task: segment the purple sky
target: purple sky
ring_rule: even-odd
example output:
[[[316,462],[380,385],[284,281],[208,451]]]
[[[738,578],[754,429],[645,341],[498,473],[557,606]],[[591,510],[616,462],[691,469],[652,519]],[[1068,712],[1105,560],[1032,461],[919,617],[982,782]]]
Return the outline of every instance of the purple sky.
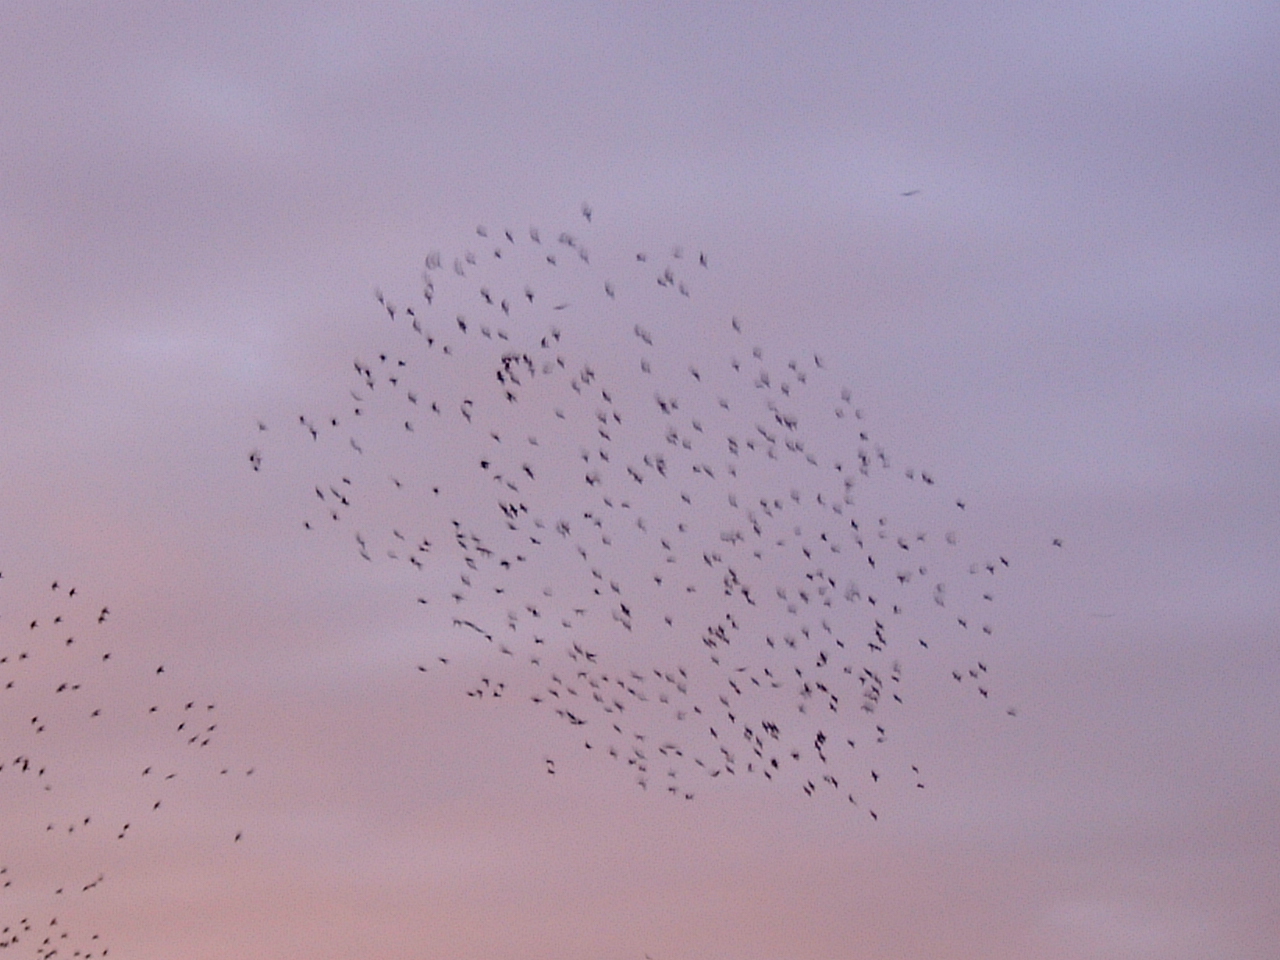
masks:
[[[15,881],[0,897],[0,926],[56,916],[76,947],[136,958],[543,958],[1265,960],[1280,940],[1280,180],[1280,14],[1264,3],[957,4],[220,4],[136,4],[8,4],[0,16],[0,655],[17,655],[63,614],[86,639],[31,668],[0,713],[6,740],[28,742],[32,713],[54,717],[48,741],[1,751],[45,750],[59,778],[51,792],[0,768],[0,863]],[[791,790],[741,783],[675,804],[582,753],[576,735],[524,701],[490,704],[463,696],[486,664],[418,674],[440,645],[390,567],[364,565],[349,538],[305,536],[315,466],[290,424],[346,402],[353,355],[372,351],[381,318],[373,290],[410,303],[426,253],[477,248],[476,225],[527,233],[589,232],[600,271],[640,250],[708,251],[707,278],[688,303],[707,318],[741,317],[768,357],[819,352],[898,463],[928,469],[957,497],[976,542],[1014,557],[990,660],[1015,719],[937,686],[901,728],[930,788],[900,797],[877,822]],[[137,773],[150,759],[179,775],[127,837],[49,839],[46,823],[93,812],[114,827],[153,802]],[[92,727],[52,692],[61,662],[83,672],[113,726]],[[202,753],[161,727],[190,700],[217,716],[217,738]],[[661,311],[648,320],[672,362],[721,356]],[[82,649],[111,644],[113,674]],[[268,457],[256,475],[245,454],[260,444]],[[18,945],[36,956],[45,929]]]

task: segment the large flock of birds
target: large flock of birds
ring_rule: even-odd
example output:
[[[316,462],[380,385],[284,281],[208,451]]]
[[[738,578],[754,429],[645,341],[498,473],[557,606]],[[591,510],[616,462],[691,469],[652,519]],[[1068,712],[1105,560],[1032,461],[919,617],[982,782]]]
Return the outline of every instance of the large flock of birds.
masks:
[[[291,423],[258,422],[250,468],[306,477],[299,521],[312,536],[347,541],[357,562],[380,566],[420,613],[422,642],[411,670],[453,673],[468,698],[528,701],[571,729],[582,748],[625,773],[640,789],[685,801],[731,782],[769,782],[800,797],[834,799],[859,816],[879,821],[893,796],[928,786],[920,765],[893,748],[895,721],[914,704],[912,674],[938,672],[980,708],[1014,716],[989,661],[1000,628],[996,596],[1012,562],[998,552],[974,552],[965,505],[926,469],[898,464],[872,434],[854,388],[835,377],[821,350],[763,348],[746,319],[724,314],[702,294],[712,268],[701,250],[611,250],[586,204],[568,232],[478,228],[456,251],[429,253],[415,286],[399,294],[376,291],[362,347],[324,407],[293,414]],[[540,762],[554,776],[558,752],[552,747]]]
[[[211,748],[219,736],[217,704],[171,681],[176,673],[163,663],[151,663],[114,633],[112,609],[78,585],[55,579],[38,584],[0,571],[0,721],[3,725],[3,754],[0,758],[0,796],[8,829],[0,844],[0,954],[83,958],[107,957],[111,952],[102,932],[83,929],[77,919],[84,902],[110,881],[111,865],[121,862],[132,839],[157,830],[174,808],[183,810],[183,778],[214,777],[230,780],[252,772],[219,765],[219,750]]]
[[[895,462],[820,349],[763,347],[747,319],[717,310],[707,254],[689,249],[624,250],[602,234],[587,204],[571,230],[554,234],[480,228],[457,252],[432,252],[406,295],[376,293],[359,352],[331,384],[323,407],[257,427],[250,469],[307,481],[297,505],[305,536],[350,544],[353,562],[382,570],[420,627],[420,648],[404,669],[451,678],[459,697],[533,704],[559,732],[536,767],[554,777],[558,752],[571,741],[651,794],[683,800],[748,782],[843,806],[855,815],[879,821],[905,793],[927,788],[925,771],[899,749],[894,726],[938,691],[913,679],[931,675],[982,710],[1017,716],[998,683],[999,592],[1014,564],[967,525],[966,505],[927,469]],[[77,586],[56,580],[18,590],[0,573],[0,794],[8,823],[29,825],[0,845],[0,949],[38,957],[107,957],[101,934],[75,930],[76,902],[102,887],[120,848],[169,813],[175,781],[185,773],[231,779],[254,772],[216,760],[217,704],[173,687],[162,663],[147,663],[112,634],[112,609]],[[86,744],[126,763],[85,764]]]

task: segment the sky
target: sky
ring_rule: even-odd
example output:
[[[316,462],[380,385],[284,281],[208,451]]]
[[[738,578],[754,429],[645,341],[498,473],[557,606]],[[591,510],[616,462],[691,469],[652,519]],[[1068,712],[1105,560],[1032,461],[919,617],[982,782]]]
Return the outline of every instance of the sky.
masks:
[[[1272,4],[9,3],[0,11],[0,941],[21,957],[1264,960],[1280,941],[1280,17]],[[732,486],[720,450],[685,514],[642,446],[703,416],[746,438],[774,404],[800,412],[806,449],[755,459],[740,482],[800,491],[794,548],[826,521],[803,460],[849,461],[865,431],[872,473],[839,519],[847,550],[825,562],[860,588],[835,630],[870,631],[866,593],[902,590],[903,627],[888,630],[904,704],[844,711],[860,742],[839,789],[816,784],[817,747],[774,782],[691,733],[677,779],[603,756],[609,720],[574,726],[546,702],[549,673],[689,665],[689,703],[741,676],[763,678],[804,569],[790,545],[751,566],[747,545],[718,538]],[[457,517],[470,534],[514,549],[477,461],[500,431],[522,538],[572,513],[575,537],[563,536],[512,573],[480,561],[465,601],[449,599],[478,554],[453,541]],[[716,605],[724,564],[708,558],[697,600],[636,584],[664,561],[653,544],[665,523],[698,552],[721,550],[769,602]],[[590,564],[638,598],[636,630],[593,605],[590,649],[569,667],[575,634],[477,597],[505,583],[513,603],[590,604]],[[862,569],[879,510],[935,572],[952,564],[946,607],[881,570]],[[625,460],[654,534],[630,526],[584,564],[570,550],[622,484]],[[496,369],[504,323],[534,359],[519,400],[502,400]],[[701,626],[727,608],[742,620],[737,646],[712,663],[700,627],[663,631],[656,612]],[[950,615],[994,585],[992,635],[962,639]],[[434,547],[411,568],[389,531],[416,522]],[[682,729],[652,703],[631,705],[656,743]],[[388,384],[397,357],[422,395],[410,449],[405,384]],[[813,737],[815,717],[759,695]],[[734,774],[712,778],[689,763],[696,749]],[[596,429],[616,432],[615,463],[601,464]],[[579,485],[582,469],[618,476],[619,487]],[[682,399],[680,416],[660,415],[651,393]],[[510,291],[510,318],[476,293]]]

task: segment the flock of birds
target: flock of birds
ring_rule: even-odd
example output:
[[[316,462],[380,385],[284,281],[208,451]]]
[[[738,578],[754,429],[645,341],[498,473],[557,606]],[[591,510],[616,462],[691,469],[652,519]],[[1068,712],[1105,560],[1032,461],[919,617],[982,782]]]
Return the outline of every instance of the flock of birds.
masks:
[[[748,324],[700,300],[711,272],[705,252],[601,251],[589,205],[574,230],[554,234],[477,228],[469,245],[428,255],[410,296],[377,293],[364,347],[346,368],[347,384],[320,409],[294,415],[291,423],[260,423],[249,463],[255,472],[285,462],[289,477],[306,476],[301,522],[310,536],[347,541],[359,563],[378,564],[422,618],[422,651],[410,670],[453,673],[468,698],[531,702],[574,734],[582,749],[625,772],[639,788],[685,801],[731,782],[768,782],[807,798],[832,798],[860,816],[879,821],[893,797],[928,786],[919,764],[893,748],[895,723],[917,701],[910,678],[931,670],[983,709],[1015,716],[990,661],[999,631],[998,595],[1013,563],[998,552],[973,552],[965,500],[947,494],[929,471],[897,464],[872,435],[852,388],[835,378],[820,352],[767,349],[749,337]],[[541,766],[554,776],[558,750],[549,749]]]
[[[971,530],[965,505],[927,470],[898,464],[875,438],[851,387],[836,378],[819,352],[762,346],[739,319],[701,301],[713,273],[704,252],[612,250],[585,204],[576,230],[550,235],[479,228],[468,247],[428,255],[412,293],[404,302],[379,291],[364,345],[322,409],[258,428],[250,468],[307,477],[299,518],[307,537],[338,539],[400,589],[424,639],[408,670],[449,677],[472,700],[530,703],[562,730],[538,765],[553,777],[566,742],[615,767],[644,791],[684,801],[743,782],[766,784],[879,821],[905,794],[928,787],[921,765],[898,749],[897,725],[937,692],[937,679],[982,710],[1016,716],[997,679],[1000,591],[1014,564]],[[146,664],[113,636],[111,608],[60,580],[18,593],[23,615],[13,615],[11,581],[0,575],[0,717],[5,725],[0,790],[8,822],[30,825],[0,847],[0,949],[48,958],[109,956],[100,934],[74,931],[75,903],[106,883],[115,852],[168,813],[179,776],[243,777],[206,750],[219,735],[216,703],[173,689],[162,663]],[[86,743],[110,757],[125,742],[138,762],[97,770],[106,790],[83,762]]]
[[[79,586],[56,580],[37,586],[0,573],[0,721],[4,726],[3,754],[0,758],[0,797],[9,829],[0,848],[0,954],[83,958],[108,957],[109,949],[100,932],[79,931],[76,917],[83,902],[109,881],[110,865],[119,862],[132,838],[156,829],[174,806],[183,807],[182,778],[208,774],[228,778],[252,772],[216,766],[211,746],[219,736],[217,704],[175,687],[163,663],[148,663],[113,633],[111,607],[89,597]]]

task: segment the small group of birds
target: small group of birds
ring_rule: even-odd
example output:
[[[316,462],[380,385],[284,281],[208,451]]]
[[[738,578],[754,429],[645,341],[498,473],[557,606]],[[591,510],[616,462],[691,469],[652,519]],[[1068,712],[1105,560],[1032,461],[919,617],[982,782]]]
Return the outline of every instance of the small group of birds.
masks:
[[[894,723],[929,704],[913,690],[912,677],[946,677],[980,709],[1017,715],[1002,699],[997,667],[1001,616],[995,599],[1014,564],[976,533],[964,500],[946,495],[930,470],[900,465],[872,435],[868,418],[820,352],[747,338],[751,324],[703,302],[700,291],[711,274],[708,256],[675,248],[614,253],[589,204],[576,228],[557,232],[476,229],[474,244],[425,256],[417,290],[403,301],[377,290],[366,343],[321,411],[297,413],[286,430],[261,422],[250,463],[259,472],[276,457],[296,459],[312,472],[299,518],[309,535],[347,540],[361,563],[380,564],[420,612],[424,642],[416,670],[457,672],[468,698],[529,702],[575,734],[583,749],[624,770],[640,788],[685,800],[735,780],[771,781],[800,797],[830,797],[876,821],[896,799],[927,786],[919,764],[894,748]]]
[[[79,587],[57,579],[38,585],[0,574],[0,719],[4,732],[0,769],[0,800],[5,810],[6,832],[0,843],[0,949],[15,955],[95,958],[109,955],[101,930],[86,934],[76,930],[81,898],[95,896],[124,852],[129,838],[168,813],[180,778],[212,773],[230,777],[232,770],[216,761],[217,703],[175,690],[162,665],[150,665],[114,633],[112,607],[89,599]],[[93,759],[126,738],[131,745],[128,765],[114,764],[108,774]],[[135,764],[138,749],[145,750],[154,759]]]

